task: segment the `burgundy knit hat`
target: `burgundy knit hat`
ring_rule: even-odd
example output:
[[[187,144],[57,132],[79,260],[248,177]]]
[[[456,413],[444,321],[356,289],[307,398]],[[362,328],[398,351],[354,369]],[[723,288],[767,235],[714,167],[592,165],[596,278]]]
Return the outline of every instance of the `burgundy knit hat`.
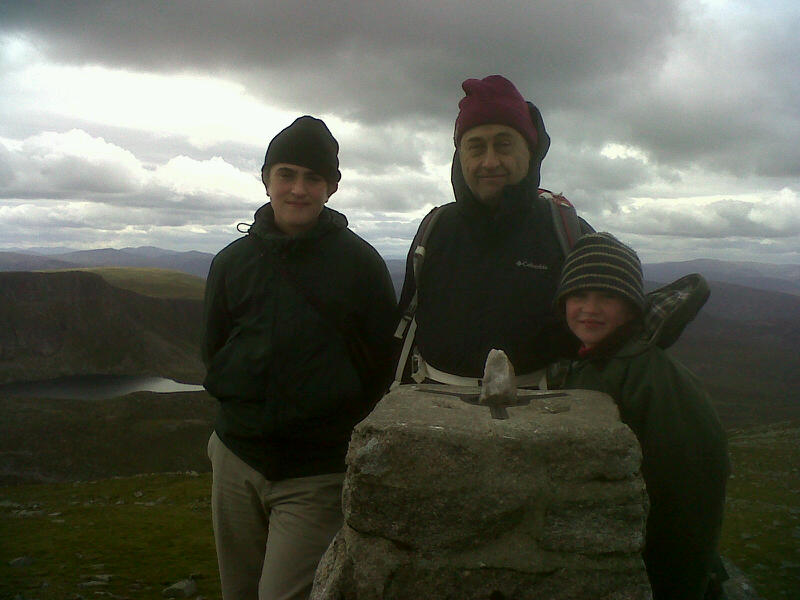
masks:
[[[460,111],[455,123],[454,141],[457,148],[464,133],[474,127],[486,124],[500,124],[509,126],[517,130],[528,142],[531,152],[537,146],[537,132],[531,117],[527,103],[512,82],[500,75],[492,75],[482,79],[467,79],[461,84],[466,95],[459,103]]]

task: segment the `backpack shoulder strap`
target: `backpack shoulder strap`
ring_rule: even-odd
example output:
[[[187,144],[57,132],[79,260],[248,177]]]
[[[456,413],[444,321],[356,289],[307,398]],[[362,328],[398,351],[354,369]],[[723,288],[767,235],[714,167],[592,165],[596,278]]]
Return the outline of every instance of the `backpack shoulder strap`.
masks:
[[[581,222],[573,205],[561,194],[555,194],[548,190],[540,188],[539,193],[540,197],[547,201],[553,222],[554,229],[564,255],[568,254],[577,240],[583,233]]]
[[[429,212],[420,224],[420,227],[414,242],[415,246],[413,250],[413,265],[415,285],[418,288],[421,276],[421,272],[424,261],[427,243],[436,223],[442,214],[450,207],[455,206],[455,202],[435,207]]]
[[[398,324],[394,337],[403,341],[392,387],[396,387],[401,382],[406,363],[411,352],[415,336],[416,327],[415,314],[417,305],[422,268],[424,262],[427,243],[436,223],[442,214],[450,207],[455,206],[455,202],[433,208],[423,219],[412,243],[412,250],[410,254],[413,262],[413,274],[415,286],[414,293]]]

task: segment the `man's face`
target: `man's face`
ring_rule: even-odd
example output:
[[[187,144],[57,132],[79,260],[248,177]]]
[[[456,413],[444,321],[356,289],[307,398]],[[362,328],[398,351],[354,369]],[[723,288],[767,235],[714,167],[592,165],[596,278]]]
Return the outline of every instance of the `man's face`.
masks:
[[[312,229],[317,221],[324,205],[337,188],[337,184],[331,184],[320,175],[308,168],[288,163],[278,163],[271,166],[264,180],[274,213],[276,227],[288,235],[296,235]]]
[[[588,349],[594,347],[621,326],[634,318],[634,312],[627,301],[622,297],[612,292],[600,290],[579,290],[567,296],[565,302],[565,309],[567,325]]]
[[[459,146],[459,154],[463,175],[468,186],[475,196],[484,204],[495,206],[500,200],[503,187],[518,183],[527,175],[531,156],[527,143],[521,134],[512,127],[496,124],[479,125],[469,130],[462,136]]]

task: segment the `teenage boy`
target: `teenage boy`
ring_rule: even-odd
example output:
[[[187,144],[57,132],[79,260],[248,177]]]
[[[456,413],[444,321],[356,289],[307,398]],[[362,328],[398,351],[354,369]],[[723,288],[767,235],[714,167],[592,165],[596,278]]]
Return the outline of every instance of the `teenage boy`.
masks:
[[[609,394],[617,403],[621,418],[636,434],[643,452],[642,471],[650,502],[643,557],[656,600],[686,600],[721,597],[720,582],[726,578],[717,553],[729,466],[725,435],[708,396],[697,379],[682,365],[665,353],[664,348],[671,345],[705,302],[710,291],[700,275],[690,275],[647,295],[643,295],[641,262],[633,250],[606,232],[583,235],[565,260],[555,301],[557,308],[581,346],[574,360],[550,367],[548,387],[597,390]]]
[[[231,243],[214,258],[206,284],[203,356],[207,371],[204,387],[219,400],[219,414],[208,447],[213,470],[212,517],[224,600],[300,600],[308,597],[317,563],[342,523],[341,490],[345,468],[344,458],[353,426],[371,410],[388,384],[391,369],[389,352],[395,317],[395,297],[388,270],[377,252],[348,228],[345,216],[325,206],[339,183],[338,144],[323,121],[304,115],[278,134],[269,144],[261,174],[270,202],[259,208],[247,235]]]

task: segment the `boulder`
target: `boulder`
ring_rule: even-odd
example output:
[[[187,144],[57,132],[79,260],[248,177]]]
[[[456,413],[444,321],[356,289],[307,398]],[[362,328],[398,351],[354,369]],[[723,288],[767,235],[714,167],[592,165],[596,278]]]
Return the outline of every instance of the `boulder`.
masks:
[[[604,394],[588,391],[557,393],[525,392],[525,403],[507,407],[508,419],[493,419],[488,407],[469,401],[475,394],[462,394],[449,387],[407,385],[390,392],[354,431],[347,457],[348,468],[343,495],[345,524],[319,565],[312,600],[400,600],[409,598],[512,599],[553,598],[650,599],[650,589],[640,556],[648,500],[640,473],[641,453],[634,434],[620,420],[614,402]]]

